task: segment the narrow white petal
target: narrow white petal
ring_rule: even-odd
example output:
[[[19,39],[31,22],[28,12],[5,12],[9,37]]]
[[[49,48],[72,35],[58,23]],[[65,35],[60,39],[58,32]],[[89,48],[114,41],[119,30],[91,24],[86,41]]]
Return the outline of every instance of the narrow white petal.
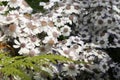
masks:
[[[13,45],[14,48],[19,48],[21,46],[17,45]]]
[[[16,39],[14,40],[15,44],[21,45],[20,44]]]

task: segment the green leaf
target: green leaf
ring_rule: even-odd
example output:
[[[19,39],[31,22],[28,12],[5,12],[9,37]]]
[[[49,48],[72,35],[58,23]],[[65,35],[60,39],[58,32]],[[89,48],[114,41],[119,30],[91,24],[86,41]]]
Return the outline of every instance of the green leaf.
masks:
[[[44,11],[43,6],[39,6],[39,3],[42,2],[48,2],[50,0],[25,0],[29,5],[32,9],[33,7],[33,13],[40,12],[45,12],[45,9]]]

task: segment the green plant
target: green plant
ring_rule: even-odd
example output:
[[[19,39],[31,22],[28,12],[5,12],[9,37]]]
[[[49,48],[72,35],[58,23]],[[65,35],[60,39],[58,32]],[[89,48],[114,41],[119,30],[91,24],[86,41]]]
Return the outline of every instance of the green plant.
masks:
[[[50,76],[48,72],[42,70],[40,67],[41,66],[47,63],[48,65],[52,63],[54,64],[58,64],[57,63],[56,61],[68,63],[66,62],[72,62],[70,61],[74,62],[72,60],[59,55],[47,54],[43,54],[39,56],[30,57],[28,56],[18,56],[12,57],[7,54],[9,53],[0,53],[0,73],[5,76],[9,77],[10,76],[18,76],[23,80],[31,80],[31,75],[27,73],[33,72],[32,71],[36,72],[40,72],[40,71],[48,73],[49,77]],[[33,77],[33,74],[32,75]]]
[[[50,0],[25,0],[33,10],[33,13],[40,12],[45,12],[45,9],[44,11],[43,6],[39,6],[39,3],[42,2],[48,2]]]

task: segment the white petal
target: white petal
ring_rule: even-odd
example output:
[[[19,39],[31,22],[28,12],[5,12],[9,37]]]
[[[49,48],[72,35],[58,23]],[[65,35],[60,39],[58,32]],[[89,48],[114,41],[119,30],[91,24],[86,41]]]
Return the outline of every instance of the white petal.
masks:
[[[21,48],[18,53],[21,55],[24,54],[28,54],[29,53],[29,49],[25,48]]]
[[[15,39],[14,42],[19,45],[21,44]]]
[[[19,48],[21,46],[17,45],[13,45],[14,48]]]

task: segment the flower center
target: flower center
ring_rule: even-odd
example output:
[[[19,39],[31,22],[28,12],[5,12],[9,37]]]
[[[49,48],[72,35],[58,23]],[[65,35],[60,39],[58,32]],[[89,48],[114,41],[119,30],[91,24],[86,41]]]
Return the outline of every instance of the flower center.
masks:
[[[9,30],[12,32],[14,32],[16,29],[16,25],[14,24],[10,24],[9,26]]]
[[[41,25],[43,26],[47,26],[47,22],[45,21],[41,21]]]
[[[57,23],[58,21],[60,24],[61,20],[62,19],[57,19]]]
[[[25,43],[21,43],[20,47],[21,46],[23,48],[26,46]]]
[[[78,49],[79,46],[78,45],[74,45],[73,47],[74,49]]]
[[[49,21],[48,24],[50,27],[53,27],[54,25],[52,21]]]
[[[74,16],[72,15],[70,15],[69,18],[71,20],[73,20]]]
[[[8,21],[12,20],[12,17],[7,17],[6,20]]]
[[[45,47],[40,47],[40,51],[43,52],[47,51],[46,50]]]
[[[71,70],[75,70],[75,68],[74,64],[69,64],[68,68]]]
[[[106,41],[102,40],[101,39],[100,44],[104,44],[105,42]]]
[[[67,5],[66,8],[68,10],[72,7],[69,5]]]
[[[69,54],[69,50],[64,50],[65,55],[66,54]]]
[[[55,32],[52,33],[54,37],[58,37],[58,34]]]
[[[31,50],[29,53],[29,56],[33,57],[35,55],[35,51]]]
[[[73,7],[77,10],[79,9],[79,6],[78,7],[77,5]]]
[[[33,30],[37,28],[36,26],[30,23],[27,24],[27,25],[29,29]]]
[[[68,32],[68,28],[64,28],[63,32],[67,33]]]
[[[50,39],[48,42],[49,45],[53,45],[54,44],[54,40]]]
[[[99,25],[103,24],[103,20],[99,19],[101,20],[98,20],[98,24],[101,24]]]
[[[36,41],[36,37],[34,36],[32,36],[31,39],[32,42],[35,42]]]

